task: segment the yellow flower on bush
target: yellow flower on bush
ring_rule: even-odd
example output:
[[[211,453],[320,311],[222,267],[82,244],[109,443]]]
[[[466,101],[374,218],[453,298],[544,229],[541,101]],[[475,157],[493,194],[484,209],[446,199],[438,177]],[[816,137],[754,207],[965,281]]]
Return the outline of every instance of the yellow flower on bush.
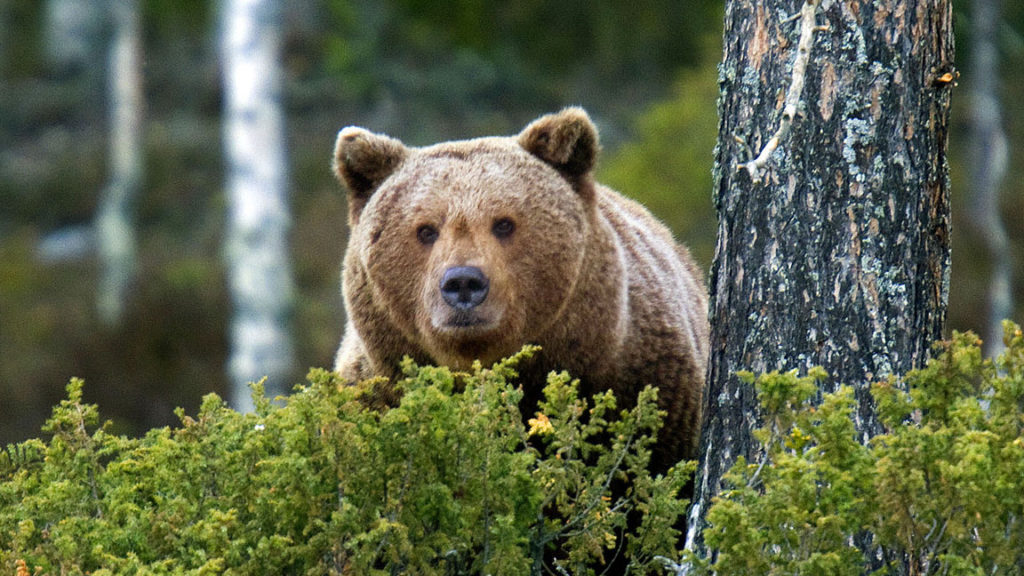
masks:
[[[537,417],[529,419],[527,423],[531,426],[528,432],[528,436],[541,435],[548,435],[553,433],[554,431],[553,427],[548,417],[544,413],[537,412]]]

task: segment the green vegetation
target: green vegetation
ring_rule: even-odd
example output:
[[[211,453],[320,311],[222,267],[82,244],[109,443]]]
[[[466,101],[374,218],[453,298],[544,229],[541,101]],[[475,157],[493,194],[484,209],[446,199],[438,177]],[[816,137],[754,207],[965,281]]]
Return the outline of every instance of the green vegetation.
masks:
[[[852,424],[856,406],[851,388],[818,397],[823,370],[742,376],[758,388],[764,421],[756,437],[766,448],[758,462],[738,461],[709,514],[708,559],[677,552],[675,524],[686,503],[678,497],[692,464],[653,478],[645,470],[659,419],[653,390],[645,391],[632,411],[619,411],[610,393],[583,400],[566,374],[551,374],[539,412],[524,423],[513,367],[529,358],[531,348],[491,368],[462,373],[407,363],[400,406],[380,410],[372,407],[390,384],[381,380],[345,387],[329,372],[318,370],[281,406],[262,400],[255,414],[238,414],[210,394],[195,418],[179,413],[180,427],[155,429],[139,440],[112,434],[98,423],[97,407],[82,403],[82,383],[76,379],[46,425],[49,441],[31,440],[0,451],[0,569],[19,574],[484,574],[597,573],[615,559],[629,558],[633,572],[655,574],[687,563],[698,574],[862,574],[867,564],[864,547],[884,565],[880,573],[939,574],[1019,574],[1024,568],[1024,335],[1018,325],[1005,323],[1006,352],[997,360],[983,359],[978,338],[962,333],[939,345],[927,368],[873,386],[878,420],[886,431],[862,446]]]
[[[512,386],[513,367],[533,352],[529,349],[491,368],[453,374],[448,369],[407,365],[401,405],[382,411],[370,407],[378,381],[361,388],[342,386],[333,374],[319,370],[281,407],[262,399],[255,414],[238,414],[213,395],[207,396],[195,419],[180,412],[181,427],[156,429],[139,440],[114,435],[98,424],[97,407],[82,403],[82,382],[75,379],[44,429],[53,439],[27,441],[0,453],[0,567],[8,573],[84,574],[395,574],[528,574],[558,568],[582,575],[624,553],[639,574],[661,569],[655,555],[672,553],[678,534],[671,526],[686,504],[676,496],[692,470],[686,465],[653,479],[645,471],[659,418],[653,390],[643,392],[634,410],[619,412],[610,393],[583,401],[567,375],[551,375],[537,416],[525,424],[517,406],[522,393]]]
[[[865,445],[858,443],[851,418],[856,407],[850,387],[815,402],[816,383],[827,376],[818,369],[801,378],[794,373],[744,376],[757,386],[765,421],[757,436],[766,448],[761,462],[738,462],[727,477],[729,486],[709,512],[711,527],[704,535],[715,555],[712,568],[720,574],[862,574],[867,563],[854,537],[867,538],[890,573],[979,575],[1023,573],[1024,561],[1024,337],[1018,325],[1004,323],[1007,351],[998,360],[983,359],[977,336],[956,333],[951,341],[938,346],[936,358],[924,369],[872,386],[879,419],[886,430]]]

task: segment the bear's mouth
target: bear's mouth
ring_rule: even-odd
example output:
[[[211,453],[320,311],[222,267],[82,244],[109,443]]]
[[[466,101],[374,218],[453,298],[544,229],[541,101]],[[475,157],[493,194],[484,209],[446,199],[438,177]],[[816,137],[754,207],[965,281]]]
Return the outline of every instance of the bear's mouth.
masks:
[[[503,340],[507,331],[505,315],[502,307],[487,304],[477,307],[462,309],[444,305],[434,307],[424,331],[432,333],[434,338],[448,346],[475,344],[490,346],[497,340]]]
[[[489,363],[508,355],[510,331],[506,316],[492,306],[485,306],[462,310],[444,306],[435,309],[431,317],[426,340],[426,347],[437,362],[458,369],[469,369],[475,359]]]
[[[455,310],[447,317],[444,323],[444,327],[457,330],[471,328],[486,327],[491,323],[489,319],[483,317],[469,310]]]
[[[449,310],[434,317],[433,330],[437,336],[444,340],[448,341],[449,345],[474,345],[489,346],[496,338],[500,338],[498,331],[500,325],[491,314],[485,314],[478,310]]]

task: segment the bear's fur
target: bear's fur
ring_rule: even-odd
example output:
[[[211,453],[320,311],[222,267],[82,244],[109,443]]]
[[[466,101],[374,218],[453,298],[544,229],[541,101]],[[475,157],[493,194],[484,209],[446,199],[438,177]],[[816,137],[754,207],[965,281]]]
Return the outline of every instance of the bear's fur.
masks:
[[[668,413],[655,453],[656,468],[695,456],[708,347],[707,299],[701,274],[686,248],[676,243],[668,230],[642,206],[593,181],[591,174],[599,148],[597,130],[583,109],[571,108],[535,120],[516,137],[491,137],[411,148],[392,138],[350,126],[339,133],[334,156],[335,175],[348,187],[350,238],[344,261],[343,288],[348,320],[335,369],[352,381],[375,376],[396,377],[402,356],[466,370],[476,358],[488,364],[513,353],[529,342],[543,348],[527,368],[540,382],[523,379],[526,398],[535,403],[547,371],[567,369],[590,392],[612,389],[625,405],[647,384],[658,386],[660,407]]]

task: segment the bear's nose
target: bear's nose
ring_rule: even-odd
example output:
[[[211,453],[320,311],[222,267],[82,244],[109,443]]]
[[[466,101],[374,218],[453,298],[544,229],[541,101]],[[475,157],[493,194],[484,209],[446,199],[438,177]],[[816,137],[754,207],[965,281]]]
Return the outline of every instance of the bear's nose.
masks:
[[[480,268],[467,266],[459,266],[446,269],[440,283],[440,288],[443,299],[452,307],[463,311],[477,306],[485,300],[489,289],[489,281]]]

